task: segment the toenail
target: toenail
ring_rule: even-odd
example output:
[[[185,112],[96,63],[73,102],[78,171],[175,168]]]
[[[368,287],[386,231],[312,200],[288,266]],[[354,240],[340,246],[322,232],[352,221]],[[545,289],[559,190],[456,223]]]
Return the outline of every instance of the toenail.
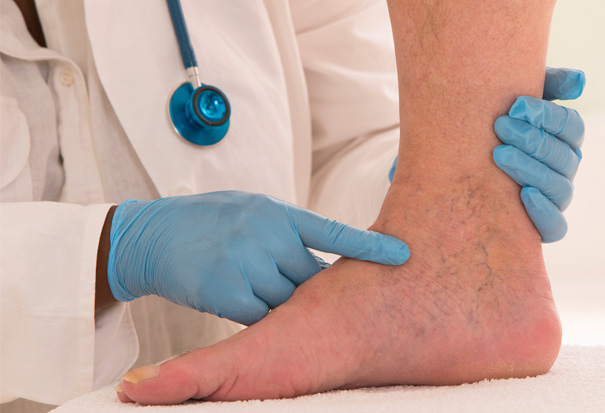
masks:
[[[122,383],[118,383],[114,388],[115,391],[121,393],[123,393],[123,390],[121,384]]]
[[[131,383],[137,384],[156,377],[159,373],[160,367],[155,365],[148,366],[144,366],[131,371],[126,374],[122,376],[122,380]]]

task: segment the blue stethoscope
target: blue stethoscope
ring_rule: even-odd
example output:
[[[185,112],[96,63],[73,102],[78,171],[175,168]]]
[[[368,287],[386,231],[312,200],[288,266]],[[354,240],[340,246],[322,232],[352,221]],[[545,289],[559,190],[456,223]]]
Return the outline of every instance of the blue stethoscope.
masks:
[[[174,128],[177,133],[192,143],[203,146],[213,145],[222,140],[228,131],[231,109],[229,101],[224,93],[219,88],[201,83],[198,70],[196,58],[191,43],[181,7],[180,0],[167,0],[169,10],[179,46],[182,59],[189,81],[184,83],[175,90],[170,99],[169,106],[169,114]]]

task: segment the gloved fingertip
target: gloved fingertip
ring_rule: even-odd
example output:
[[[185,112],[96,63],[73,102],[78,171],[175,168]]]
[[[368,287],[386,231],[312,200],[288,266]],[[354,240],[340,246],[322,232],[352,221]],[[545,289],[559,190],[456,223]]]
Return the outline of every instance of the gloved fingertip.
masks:
[[[564,233],[563,235],[557,236],[553,238],[548,238],[542,237],[541,240],[542,243],[545,244],[557,242],[561,240],[565,237],[566,234]]]
[[[402,241],[397,238],[388,235],[384,235],[385,239],[384,246],[385,246],[384,253],[381,257],[381,263],[388,265],[401,265],[405,263],[410,257],[411,252],[408,245]]]
[[[391,168],[388,175],[389,182],[392,183],[394,175],[396,169],[396,165],[398,158],[398,156],[396,156]]]
[[[525,195],[533,196],[538,195],[542,194],[541,193],[537,188],[529,186],[525,186],[527,187],[523,187],[521,191],[522,196]]]
[[[547,229],[543,228],[542,230],[538,229],[541,235],[541,242],[546,244],[547,243],[552,243],[557,242],[561,240],[566,236],[568,229],[567,222],[561,214],[559,223],[555,227]]]
[[[247,326],[254,324],[263,319],[269,313],[270,309],[269,305],[264,301],[254,295],[247,294],[238,297],[239,301],[237,305],[233,305],[225,308],[225,312],[222,314],[215,310],[209,312],[221,318],[225,318],[240,324]]]
[[[493,149],[493,153],[494,155],[498,154],[499,157],[501,153],[505,153],[510,146],[505,144],[504,145],[500,145],[496,147]]]
[[[511,107],[509,111],[509,116],[513,118],[519,119],[523,119],[523,115],[526,111],[527,105],[527,103],[523,96],[519,96],[515,101]]]
[[[558,68],[556,69],[548,69],[546,74],[543,98],[550,101],[555,100],[572,100],[578,98],[583,92],[586,80],[584,72],[580,70],[563,68]]]
[[[537,189],[533,187],[524,187],[521,192],[521,198],[527,212],[541,236],[542,243],[550,243],[559,241],[567,234],[567,223],[561,211]]]
[[[236,317],[230,318],[232,317],[224,317],[231,320],[237,323],[241,324],[245,326],[250,326],[258,322],[264,318],[269,312],[268,308],[266,312],[266,313],[261,316],[257,315],[251,315],[249,314],[240,318]]]
[[[494,148],[493,153],[493,159],[497,166],[501,169],[505,170],[510,170],[514,165],[513,158],[515,149],[509,145],[501,145]]]
[[[408,245],[406,244],[405,243],[405,248],[403,248],[402,255],[402,260],[400,265],[403,264],[408,261],[411,255],[411,252]]]
[[[585,87],[586,82],[586,78],[584,72],[579,70],[571,70],[571,69],[567,71],[567,81],[564,86],[564,90],[560,99],[570,100],[579,98],[582,94]]]
[[[505,115],[504,115],[497,118],[494,123],[494,131],[500,140],[504,140],[503,139],[506,135],[506,130],[507,132],[510,128],[510,117]]]

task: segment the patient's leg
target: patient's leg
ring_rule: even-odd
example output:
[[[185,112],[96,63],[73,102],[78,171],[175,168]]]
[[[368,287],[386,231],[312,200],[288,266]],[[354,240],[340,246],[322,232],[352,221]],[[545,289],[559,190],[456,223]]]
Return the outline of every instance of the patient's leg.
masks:
[[[398,236],[410,244],[413,257],[400,268],[344,259],[301,286],[290,300],[254,326],[214,346],[192,352],[159,366],[129,375],[130,382],[158,374],[156,378],[136,383],[123,381],[120,399],[151,403],[175,403],[189,398],[232,399],[285,397],[331,389],[373,385],[461,383],[485,378],[520,377],[544,373],[551,367],[559,351],[561,330],[541,255],[540,238],[519,202],[519,188],[491,163],[491,149],[498,143],[492,131],[493,120],[520,94],[540,95],[552,1],[482,0],[392,1],[390,5],[397,49],[401,99],[402,137],[396,176],[373,229]]]

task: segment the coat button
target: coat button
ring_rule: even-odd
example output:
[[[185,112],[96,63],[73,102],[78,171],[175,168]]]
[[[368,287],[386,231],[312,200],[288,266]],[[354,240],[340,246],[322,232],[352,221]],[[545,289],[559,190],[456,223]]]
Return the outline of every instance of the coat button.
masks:
[[[60,74],[60,81],[63,85],[68,87],[72,85],[74,83],[74,79],[73,72],[69,69],[64,69]]]

